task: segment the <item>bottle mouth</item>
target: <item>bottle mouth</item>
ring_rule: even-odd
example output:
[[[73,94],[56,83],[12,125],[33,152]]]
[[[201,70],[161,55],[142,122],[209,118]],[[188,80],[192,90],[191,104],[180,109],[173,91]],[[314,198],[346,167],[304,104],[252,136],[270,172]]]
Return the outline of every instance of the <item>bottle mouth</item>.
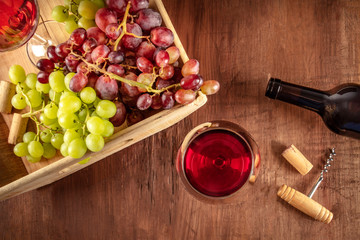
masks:
[[[281,82],[283,82],[279,79],[274,78],[270,78],[266,89],[265,96],[270,98],[272,99],[276,99],[278,93],[281,88]]]

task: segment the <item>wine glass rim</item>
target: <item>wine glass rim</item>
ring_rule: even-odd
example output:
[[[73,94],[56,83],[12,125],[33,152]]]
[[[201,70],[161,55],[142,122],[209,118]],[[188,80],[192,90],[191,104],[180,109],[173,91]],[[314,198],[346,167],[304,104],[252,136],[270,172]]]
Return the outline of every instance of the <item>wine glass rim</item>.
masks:
[[[254,172],[255,164],[255,154],[253,149],[249,142],[249,141],[246,137],[250,138],[250,140],[255,142],[250,134],[243,128],[239,125],[235,123],[229,121],[221,120],[216,120],[214,121],[210,121],[208,125],[203,127],[199,129],[193,133],[190,131],[185,138],[184,142],[181,145],[180,149],[184,149],[186,150],[181,152],[180,174],[183,175],[183,179],[186,181],[186,185],[190,187],[200,198],[216,202],[223,200],[228,199],[239,193],[241,189],[245,186]],[[206,133],[215,130],[222,130],[230,132],[241,138],[245,144],[251,154],[251,170],[250,170],[246,180],[239,188],[232,193],[227,195],[221,196],[211,196],[201,192],[194,187],[189,181],[186,175],[184,167],[185,167],[185,156],[191,143],[202,135]],[[238,128],[243,131],[243,135],[237,132],[229,127],[212,126],[221,123],[226,124],[230,124]],[[189,134],[193,134],[186,143],[186,146],[184,146],[186,139]],[[201,124],[194,128],[195,129],[204,124]]]

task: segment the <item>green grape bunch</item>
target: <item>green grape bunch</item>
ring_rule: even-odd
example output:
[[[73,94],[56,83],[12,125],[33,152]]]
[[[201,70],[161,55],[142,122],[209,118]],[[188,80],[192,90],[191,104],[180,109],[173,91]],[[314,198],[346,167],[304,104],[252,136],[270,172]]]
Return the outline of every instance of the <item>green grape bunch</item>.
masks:
[[[55,21],[65,23],[65,30],[70,34],[76,29],[80,27],[86,29],[96,26],[95,21],[95,15],[98,9],[102,8],[106,5],[103,0],[64,0],[64,4],[62,5],[55,6],[52,10],[51,16]]]
[[[36,132],[29,131],[24,134],[23,141],[15,145],[13,150],[16,156],[25,157],[30,162],[34,163],[39,161],[43,158],[50,159],[57,155],[58,150],[63,157],[69,156],[75,158],[80,158],[84,156],[88,150],[95,152],[102,150],[105,143],[105,139],[113,135],[114,131],[114,126],[108,119],[114,117],[118,108],[112,101],[99,99],[94,89],[90,87],[86,87],[79,93],[72,92],[65,84],[65,77],[62,71],[54,71],[49,74],[49,83],[43,84],[37,81],[36,74],[32,73],[26,74],[24,69],[19,65],[12,65],[9,70],[9,77],[12,83],[16,84],[17,92],[12,98],[11,102],[14,108],[22,110],[27,107],[31,110],[22,117],[28,117],[34,121],[36,125]]]

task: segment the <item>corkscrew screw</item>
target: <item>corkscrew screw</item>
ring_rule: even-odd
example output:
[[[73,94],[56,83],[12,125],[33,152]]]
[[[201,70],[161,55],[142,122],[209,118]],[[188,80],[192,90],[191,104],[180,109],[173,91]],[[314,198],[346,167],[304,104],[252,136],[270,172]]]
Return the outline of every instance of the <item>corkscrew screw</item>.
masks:
[[[311,198],[317,189],[324,178],[324,173],[327,173],[332,161],[334,161],[335,152],[335,148],[331,148],[329,156],[323,168],[317,181],[307,196],[296,190],[284,184],[278,191],[277,195],[288,203],[304,213],[308,215],[321,222],[330,223],[333,217],[333,213]]]
[[[319,177],[316,183],[310,191],[308,195],[309,198],[313,198],[312,197],[322,181],[323,181],[324,177],[324,173],[326,173],[328,172],[328,168],[331,166],[331,162],[334,161],[334,156],[336,155],[335,150],[335,148],[331,148],[333,149],[330,149],[330,153],[328,159],[327,159],[322,171],[321,172]]]

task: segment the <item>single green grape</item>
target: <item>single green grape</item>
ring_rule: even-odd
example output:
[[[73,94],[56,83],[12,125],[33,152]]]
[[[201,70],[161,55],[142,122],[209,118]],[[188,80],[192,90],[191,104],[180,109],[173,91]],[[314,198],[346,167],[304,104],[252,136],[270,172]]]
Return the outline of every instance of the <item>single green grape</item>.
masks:
[[[57,117],[58,108],[56,104],[52,103],[50,103],[45,106],[44,111],[45,116],[49,119],[56,119]]]
[[[57,133],[53,135],[51,139],[51,142],[52,146],[56,148],[56,149],[60,149],[60,148],[63,143],[63,136],[64,138],[63,134]]]
[[[87,151],[87,148],[85,143],[83,139],[79,138],[77,138],[70,142],[70,143],[68,146],[68,153],[70,157],[76,158],[80,158],[84,156]]]
[[[100,118],[96,116],[92,116],[94,117],[90,117],[86,123],[87,128],[89,132],[95,134],[100,135],[104,132],[105,128],[104,121]]]
[[[61,94],[60,99],[60,101],[64,98],[68,96],[73,96],[77,97],[76,93],[69,91],[65,91]]]
[[[47,126],[48,126],[56,122],[56,119],[50,119],[46,117],[44,113],[41,113],[39,117],[40,122]]]
[[[40,134],[40,139],[45,143],[49,143],[51,142],[52,134],[50,129],[45,129],[41,131]]]
[[[51,88],[49,84],[48,83],[44,84],[40,83],[41,82],[36,82],[36,89],[38,92],[42,92],[46,94],[48,94]]]
[[[37,80],[37,75],[34,73],[30,73],[26,75],[26,77],[25,82],[27,86],[31,89],[35,89]]]
[[[28,144],[23,142],[19,143],[15,145],[13,150],[15,155],[19,157],[23,157],[27,155],[29,155],[28,148]]]
[[[94,107],[96,108],[99,102],[102,101],[101,99],[97,97],[95,101],[93,103]]]
[[[11,102],[12,106],[17,109],[20,110],[24,109],[27,105],[25,97],[21,94],[16,94],[12,97]]]
[[[74,127],[76,127],[79,120],[78,116],[73,113],[62,113],[58,118],[58,122],[60,126],[66,129],[76,128]]]
[[[70,15],[66,21],[65,22],[65,28],[66,32],[68,32],[70,34],[76,29],[78,28],[78,25],[75,20],[75,16],[74,15]]]
[[[79,120],[80,122],[84,123],[86,119],[87,115],[87,111],[89,111],[85,108],[81,110],[81,112],[80,110],[78,114]]]
[[[92,19],[88,19],[84,17],[81,17],[78,22],[78,26],[87,30],[88,29],[92,27],[95,27],[96,25],[95,21]]]
[[[65,157],[69,155],[68,152],[68,144],[64,143],[61,145],[60,152],[64,157]]]
[[[80,99],[78,97],[74,96],[68,96],[61,98],[59,105],[59,109],[64,112],[69,113],[73,113],[78,111],[79,110],[80,110],[82,103]]]
[[[80,138],[81,136],[81,135],[77,130],[79,129],[74,129],[74,128],[72,129],[67,129],[64,135],[64,143],[68,144],[73,140],[77,138]]]
[[[29,90],[26,94],[29,100],[32,107],[35,108],[41,105],[43,100],[42,99],[41,93],[35,90],[31,89],[32,90]]]
[[[89,104],[93,103],[96,99],[97,98],[96,91],[91,87],[86,87],[82,89],[80,93],[80,97],[83,102],[87,104]]]
[[[93,2],[88,0],[83,0],[85,1],[81,1],[78,8],[78,13],[83,17],[87,19],[95,19],[95,15],[99,7],[96,3]]]
[[[113,117],[116,113],[117,108],[116,107],[115,103],[111,102],[113,101],[105,100],[101,100],[96,107],[96,112],[100,117],[105,118],[109,118]]]
[[[51,89],[55,90],[54,91],[59,93],[60,92],[64,91],[66,87],[65,88],[65,83],[64,81],[65,77],[62,71],[54,71],[56,72],[52,72],[49,76],[49,82]]]
[[[23,136],[23,142],[26,143],[30,143],[30,142],[35,140],[36,134],[34,132],[30,131],[28,132],[26,132]]]
[[[89,134],[86,138],[86,145],[89,150],[93,152],[97,152],[103,149],[104,145],[104,140],[102,136],[93,134]]]
[[[70,87],[70,82],[72,78],[76,73],[72,72],[71,72],[67,74],[64,79],[64,83],[66,88],[70,91],[71,91],[69,85]]]
[[[59,93],[55,92],[52,88],[51,90],[50,88],[49,95],[50,100],[57,104],[59,104],[61,95],[61,93]]]
[[[25,81],[26,77],[25,71],[22,66],[18,65],[12,65],[9,69],[9,78],[13,84],[15,84],[20,83]]]
[[[16,93],[25,93],[31,89],[25,84],[27,83],[23,82],[22,83],[18,83],[16,86]]]
[[[28,145],[28,151],[31,156],[37,158],[41,157],[43,155],[44,151],[43,145],[38,141],[31,141]]]
[[[30,155],[27,155],[26,158],[29,162],[34,163],[39,162],[41,159],[41,157],[34,157]]]
[[[109,137],[113,135],[114,131],[114,127],[112,123],[111,122],[107,120],[103,120],[105,126],[105,130],[104,131],[101,135],[104,137]]]
[[[61,5],[57,5],[59,6],[55,6],[52,10],[51,15],[54,20],[58,22],[63,22],[68,19],[69,16],[68,9]]]
[[[54,157],[56,154],[56,149],[49,143],[45,143],[43,144],[44,152],[43,157],[47,158],[45,159],[50,159]]]

